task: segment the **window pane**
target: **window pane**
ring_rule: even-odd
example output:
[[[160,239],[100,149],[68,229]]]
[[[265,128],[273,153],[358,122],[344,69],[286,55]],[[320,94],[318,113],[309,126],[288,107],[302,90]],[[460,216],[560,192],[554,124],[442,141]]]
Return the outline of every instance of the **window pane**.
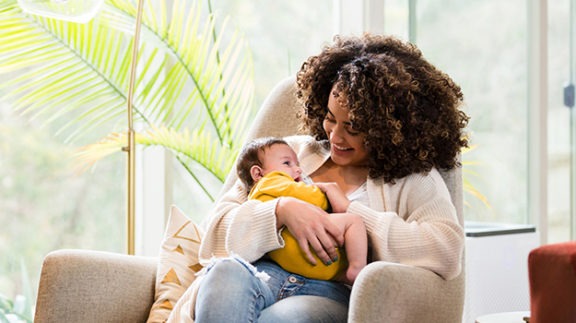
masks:
[[[119,153],[102,161],[91,171],[78,173],[74,157],[75,147],[64,143],[63,138],[55,136],[56,126],[43,126],[40,121],[17,115],[9,105],[0,103],[0,222],[2,226],[0,237],[0,293],[13,300],[18,295],[26,295],[30,304],[34,303],[38,280],[43,258],[48,252],[62,248],[80,248],[124,252],[125,238],[124,173],[125,163],[123,154]]]
[[[465,219],[475,221],[518,223],[526,223],[528,218],[527,201],[527,91],[527,23],[526,2],[522,0],[504,1],[491,0],[468,2],[453,0],[419,1],[417,15],[417,42],[424,54],[431,62],[451,76],[462,88],[465,98],[465,110],[471,118],[469,129],[473,149],[463,154],[465,182],[473,187],[465,191]],[[486,197],[485,203],[478,197]]]
[[[259,105],[270,90],[279,80],[290,75],[295,75],[306,58],[320,51],[323,44],[331,40],[333,36],[333,0],[308,1],[304,0],[282,1],[252,0],[222,0],[214,3],[215,11],[231,17],[231,21],[245,36],[250,45],[253,55],[255,77],[256,95],[255,104]]]
[[[409,10],[409,1],[405,0],[386,0],[385,4],[384,19],[384,32],[389,35],[393,35],[400,38],[408,40],[409,36],[408,32]]]
[[[548,170],[548,214],[549,242],[557,242],[570,240],[570,175],[570,157],[574,152],[570,146],[570,110],[564,105],[563,96],[563,90],[570,80],[570,1],[566,0],[548,1],[549,9],[548,13],[549,73],[549,103],[548,126],[548,149],[549,153]]]

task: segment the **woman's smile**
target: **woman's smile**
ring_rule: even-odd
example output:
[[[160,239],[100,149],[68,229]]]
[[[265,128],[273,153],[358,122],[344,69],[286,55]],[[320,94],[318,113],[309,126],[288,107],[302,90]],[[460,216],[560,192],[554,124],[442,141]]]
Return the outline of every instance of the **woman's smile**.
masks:
[[[341,105],[341,102],[331,93],[328,103],[328,109],[327,114],[323,122],[323,126],[331,145],[331,158],[337,165],[344,166],[361,166],[366,164],[369,155],[364,143],[365,134],[359,132],[353,128],[350,120],[349,111],[347,107]]]
[[[332,148],[332,152],[331,150],[332,155],[339,155],[343,157],[347,155],[349,155],[353,153],[354,149],[350,147],[345,147],[339,146],[335,144],[332,144],[331,146]]]

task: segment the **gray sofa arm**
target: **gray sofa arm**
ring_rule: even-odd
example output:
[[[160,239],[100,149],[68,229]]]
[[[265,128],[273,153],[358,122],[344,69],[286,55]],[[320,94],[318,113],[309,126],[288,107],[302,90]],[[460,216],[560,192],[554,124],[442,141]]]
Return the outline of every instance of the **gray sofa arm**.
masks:
[[[401,323],[421,322],[434,323],[462,323],[462,312],[464,296],[464,274],[462,273],[453,280],[447,281],[430,271],[420,268],[381,261],[377,261],[370,264],[362,270],[355,282],[352,291],[349,318],[348,322],[368,322]]]
[[[47,255],[43,263],[37,299],[35,318],[35,323],[54,322],[145,322],[153,303],[156,275],[157,259],[125,255],[107,252],[80,250],[58,250]]]

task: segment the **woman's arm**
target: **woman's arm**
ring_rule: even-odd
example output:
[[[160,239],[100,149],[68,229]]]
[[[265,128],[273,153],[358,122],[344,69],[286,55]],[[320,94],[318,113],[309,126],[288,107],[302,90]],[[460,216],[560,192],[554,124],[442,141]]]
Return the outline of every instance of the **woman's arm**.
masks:
[[[298,242],[301,250],[305,252],[307,258],[311,264],[317,264],[311,253],[310,249],[314,250],[316,254],[325,264],[329,264],[337,259],[337,253],[336,248],[343,245],[344,241],[344,232],[335,224],[331,220],[329,215],[322,209],[314,205],[292,197],[280,197],[277,206],[276,212],[279,227],[285,226]]]
[[[319,258],[326,263],[334,259],[337,255],[335,247],[343,244],[343,232],[331,222],[327,213],[319,207],[295,198],[283,197],[264,202],[256,200],[246,200],[247,192],[239,180],[216,204],[206,228],[206,232],[200,248],[200,258],[202,263],[208,262],[212,256],[223,257],[235,254],[250,262],[257,260],[269,251],[283,247],[283,241],[277,231],[284,226],[289,230],[299,243],[300,247],[306,252],[311,263],[316,263],[309,248],[315,251]]]
[[[446,279],[451,279],[458,275],[461,269],[461,260],[464,242],[464,231],[457,218],[455,209],[451,201],[449,193],[439,173],[434,168],[428,175],[414,174],[398,181],[392,185],[378,185],[373,183],[368,187],[371,201],[379,199],[385,212],[378,212],[357,202],[351,202],[348,212],[358,214],[363,217],[372,245],[372,255],[374,259],[400,263],[425,268],[435,272]]]
[[[200,248],[200,261],[207,262],[212,256],[221,257],[236,254],[248,261],[254,261],[258,259],[268,251],[282,247],[282,239],[278,236],[275,212],[277,200],[262,202],[254,200],[246,201],[247,192],[238,180],[231,189],[221,198],[217,201],[215,207],[211,213],[211,217],[206,227],[206,232]]]

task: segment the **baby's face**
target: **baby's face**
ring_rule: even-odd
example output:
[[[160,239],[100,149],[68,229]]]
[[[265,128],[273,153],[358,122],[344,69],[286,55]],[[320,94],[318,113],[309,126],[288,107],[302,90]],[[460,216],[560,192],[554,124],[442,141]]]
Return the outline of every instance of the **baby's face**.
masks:
[[[282,171],[288,174],[296,181],[300,181],[302,172],[299,166],[299,162],[295,153],[294,150],[287,145],[283,144],[275,144],[264,150],[262,157],[262,164],[263,176],[273,171]]]

